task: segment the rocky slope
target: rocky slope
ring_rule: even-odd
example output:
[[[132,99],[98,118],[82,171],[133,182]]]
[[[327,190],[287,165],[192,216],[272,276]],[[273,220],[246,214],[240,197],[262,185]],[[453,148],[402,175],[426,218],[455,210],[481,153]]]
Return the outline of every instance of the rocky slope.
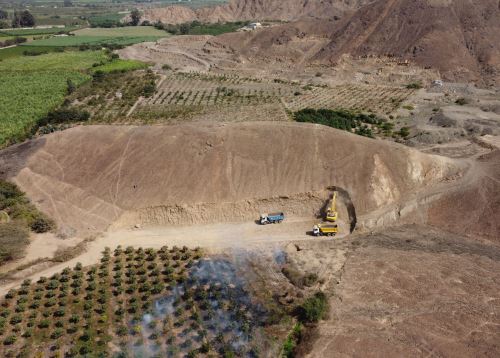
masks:
[[[315,57],[316,60],[334,61],[346,53],[357,56],[372,55],[389,55],[411,60],[421,65],[439,69],[446,79],[463,81],[480,80],[489,83],[500,83],[500,42],[497,37],[500,32],[500,3],[496,0],[427,0],[423,1],[405,0],[379,0],[362,8],[348,18],[343,19],[331,34],[331,43],[320,51]]]
[[[160,21],[164,23],[175,24],[197,20],[203,22],[234,21],[241,20],[278,20],[289,21],[296,20],[300,18],[320,18],[325,19],[340,16],[346,12],[357,8],[371,1],[372,0],[324,0],[320,1],[300,0],[230,0],[228,4],[219,6],[209,7],[194,9],[182,6],[170,6],[158,9],[149,9],[144,11],[144,18],[150,21]]]

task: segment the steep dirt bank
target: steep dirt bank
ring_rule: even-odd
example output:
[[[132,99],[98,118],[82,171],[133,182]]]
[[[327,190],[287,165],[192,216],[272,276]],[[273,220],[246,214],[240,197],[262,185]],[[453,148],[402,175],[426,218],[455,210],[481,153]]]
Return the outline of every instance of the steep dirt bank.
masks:
[[[322,126],[291,123],[256,122],[232,124],[194,124],[167,126],[90,126],[78,127],[36,139],[31,146],[14,146],[0,153],[0,166],[5,169],[3,176],[14,180],[45,211],[55,218],[68,233],[102,231],[114,222],[136,224],[126,218],[141,219],[146,223],[162,223],[169,224],[195,221],[212,222],[256,218],[261,211],[281,208],[298,214],[311,213],[313,208],[322,198],[310,194],[334,185],[345,189],[350,195],[358,215],[364,215],[378,208],[394,203],[423,188],[454,177],[461,166],[460,162],[423,154],[403,146],[369,139]],[[161,208],[180,208],[180,214],[169,216],[169,211]],[[29,156],[22,152],[25,147],[32,148]]]

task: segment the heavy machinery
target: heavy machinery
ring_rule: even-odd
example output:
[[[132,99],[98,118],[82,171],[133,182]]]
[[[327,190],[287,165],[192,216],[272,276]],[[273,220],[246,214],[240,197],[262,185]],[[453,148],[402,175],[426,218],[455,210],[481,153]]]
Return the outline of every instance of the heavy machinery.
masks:
[[[281,213],[261,214],[260,217],[260,224],[264,225],[272,223],[272,224],[277,223],[281,223],[284,219],[285,217],[283,212],[279,212]]]
[[[313,227],[313,235],[316,236],[335,236],[338,232],[338,224],[322,223],[318,224]]]
[[[326,219],[326,221],[332,222],[336,222],[338,217],[338,214],[336,210],[336,205],[337,191],[334,191],[332,197],[331,205],[330,206],[327,210]]]

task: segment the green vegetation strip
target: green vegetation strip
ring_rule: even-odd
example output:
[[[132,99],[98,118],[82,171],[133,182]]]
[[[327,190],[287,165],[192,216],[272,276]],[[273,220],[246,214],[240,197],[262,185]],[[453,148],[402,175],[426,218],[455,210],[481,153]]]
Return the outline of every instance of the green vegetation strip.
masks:
[[[8,261],[22,257],[25,249],[30,242],[28,237],[30,230],[39,233],[46,232],[54,228],[54,222],[45,215],[36,209],[36,208],[16,185],[6,181],[0,180],[0,265]]]
[[[76,27],[64,27],[62,28],[54,28],[32,29],[22,29],[4,30],[0,30],[0,36],[20,36],[41,35],[48,35],[53,34],[64,33],[72,31],[78,28]]]
[[[383,119],[378,118],[373,114],[368,115],[361,113],[356,113],[345,110],[313,109],[307,108],[294,113],[294,119],[298,122],[303,122],[316,123],[356,133],[356,134],[369,137],[373,137],[373,130],[371,127],[374,125],[380,125],[383,123]]]
[[[119,59],[108,63],[92,68],[93,72],[101,71],[105,73],[120,72],[124,72],[141,69],[145,69],[149,66],[146,63],[134,60],[123,60]]]
[[[155,36],[122,36],[118,37],[104,36],[64,36],[62,37],[53,37],[48,39],[36,40],[31,42],[26,46],[45,46],[68,47],[75,47],[83,45],[122,45],[124,46],[142,42],[156,41],[159,37]]]

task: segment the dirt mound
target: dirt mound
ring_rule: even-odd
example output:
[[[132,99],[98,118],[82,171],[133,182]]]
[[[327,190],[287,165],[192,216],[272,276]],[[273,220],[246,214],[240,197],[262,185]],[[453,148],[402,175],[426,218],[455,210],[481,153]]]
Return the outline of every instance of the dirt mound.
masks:
[[[246,220],[258,216],[260,211],[280,209],[298,215],[311,215],[325,197],[325,188],[334,185],[345,189],[350,195],[358,215],[364,215],[375,209],[404,199],[421,188],[443,180],[457,171],[457,163],[442,157],[429,156],[399,145],[377,141],[322,126],[289,123],[255,122],[232,124],[199,124],[146,127],[124,126],[87,126],[75,128],[36,139],[31,146],[14,146],[0,153],[0,165],[4,170],[3,175],[12,179],[45,211],[57,220],[67,232],[104,230],[114,222],[122,226],[143,223],[166,224],[188,222],[213,222]]]
[[[498,34],[500,30],[500,8],[497,0],[484,0],[472,2],[468,0],[443,1],[435,0],[420,1],[406,0],[379,0],[362,8],[348,18],[344,18],[331,35],[332,42],[319,52],[315,58],[321,60],[334,61],[346,53],[359,56],[370,55],[390,55],[414,61],[423,66],[429,66],[439,69],[445,79],[466,81],[482,79],[492,83],[500,83],[500,44],[498,40]]]
[[[159,21],[169,24],[176,24],[188,22],[196,20],[203,22],[236,21],[239,20],[280,20],[289,21],[307,17],[318,18],[332,18],[367,3],[372,0],[357,0],[353,1],[343,0],[312,1],[306,0],[268,0],[264,1],[248,0],[232,0],[227,4],[218,6],[193,9],[182,6],[168,6],[164,8],[157,8],[145,10],[144,15],[145,19],[151,21]]]

